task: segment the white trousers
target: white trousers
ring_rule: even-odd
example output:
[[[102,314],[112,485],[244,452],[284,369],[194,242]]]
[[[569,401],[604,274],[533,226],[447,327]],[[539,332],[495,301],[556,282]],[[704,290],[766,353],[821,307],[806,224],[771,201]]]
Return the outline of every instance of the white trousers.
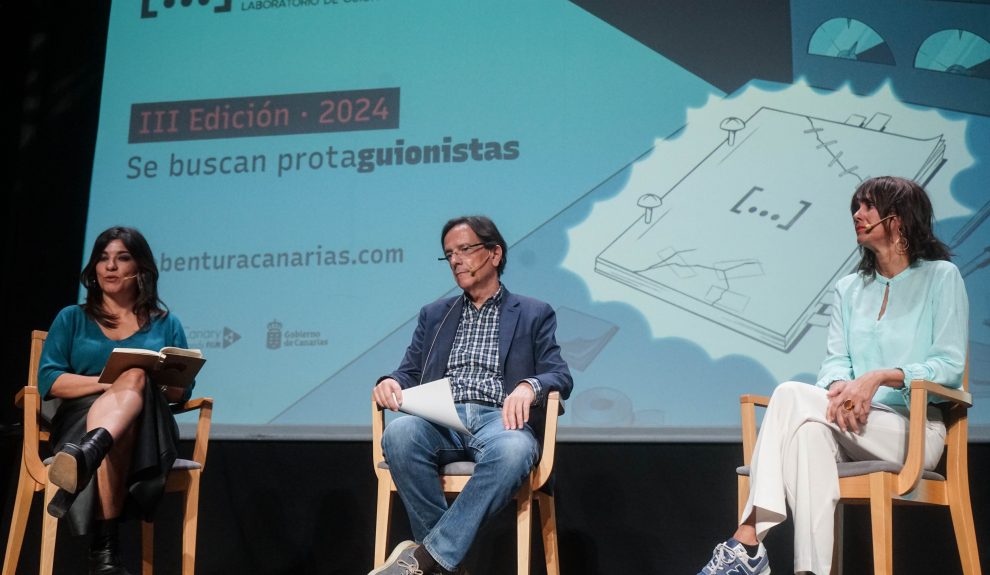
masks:
[[[761,541],[769,529],[786,519],[786,504],[792,509],[795,535],[794,550],[794,568],[796,572],[809,571],[819,575],[830,574],[834,534],[834,515],[839,496],[839,481],[836,463],[840,461],[881,460],[902,464],[906,456],[908,437],[908,417],[874,405],[859,433],[843,432],[835,424],[826,422],[828,400],[825,389],[799,382],[784,382],[775,389],[763,419],[751,463],[750,494],[742,515],[742,521],[755,514],[757,536]],[[943,451],[945,427],[938,417],[927,425],[924,467],[930,470],[936,466]]]

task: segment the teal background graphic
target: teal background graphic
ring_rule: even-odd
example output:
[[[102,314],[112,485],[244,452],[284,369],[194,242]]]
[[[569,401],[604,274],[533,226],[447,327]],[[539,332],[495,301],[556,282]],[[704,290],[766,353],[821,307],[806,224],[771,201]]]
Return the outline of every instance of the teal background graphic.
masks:
[[[162,269],[160,292],[208,358],[197,385],[217,399],[217,430],[234,436],[343,437],[367,426],[371,386],[399,363],[421,305],[456,292],[440,250],[439,231],[446,219],[470,212],[493,217],[510,245],[504,282],[510,290],[546,300],[558,311],[558,340],[575,376],[575,391],[562,422],[564,435],[593,439],[734,438],[738,424],[738,393],[768,393],[781,379],[813,380],[824,351],[827,279],[841,274],[856,245],[849,213],[817,206],[846,204],[858,179],[835,176],[811,160],[794,160],[792,133],[766,131],[743,144],[774,113],[841,125],[850,150],[871,149],[860,177],[892,172],[924,180],[935,202],[939,235],[952,246],[969,290],[973,437],[990,439],[990,225],[990,169],[990,82],[987,72],[990,5],[946,2],[791,2],[789,35],[776,47],[776,61],[753,59],[750,77],[734,80],[740,65],[666,48],[678,39],[642,31],[636,24],[652,15],[610,11],[606,3],[549,0],[304,2],[263,9],[264,3],[235,0],[227,13],[194,4],[141,19],[137,3],[113,3],[85,244],[111,224],[134,225],[146,233]],[[620,265],[637,244],[618,255],[605,250],[644,216],[637,199],[645,194],[669,195],[669,227],[657,222],[653,234],[718,249],[745,245],[766,275],[758,297],[798,310],[773,324],[795,322],[788,336],[776,339],[738,328],[715,305],[686,303],[601,272],[602,258]],[[400,90],[401,120],[396,129],[128,144],[130,106],[143,103],[394,88]],[[380,166],[369,172],[308,163],[332,146],[337,151],[441,145],[444,141],[518,144],[518,157]],[[786,244],[773,244],[772,228],[729,211],[721,186],[774,182],[781,211],[804,200],[814,204],[791,229]],[[170,176],[171,162],[264,155],[264,171]],[[176,265],[191,259],[278,253],[290,253],[288,265],[199,270]],[[730,149],[721,123],[727,116],[757,120],[739,132],[732,163],[712,165],[709,154]],[[931,36],[951,63],[938,70],[940,56],[917,53]],[[786,274],[816,272],[823,277],[794,290]],[[156,177],[134,177],[128,164],[145,166],[157,163]],[[319,252],[308,265],[292,265],[292,252]],[[829,241],[827,264],[804,257]],[[384,257],[378,264],[357,262],[361,250]],[[279,159],[293,158],[293,168],[279,171]],[[874,144],[897,141],[897,154]],[[948,46],[953,33],[966,44]]]

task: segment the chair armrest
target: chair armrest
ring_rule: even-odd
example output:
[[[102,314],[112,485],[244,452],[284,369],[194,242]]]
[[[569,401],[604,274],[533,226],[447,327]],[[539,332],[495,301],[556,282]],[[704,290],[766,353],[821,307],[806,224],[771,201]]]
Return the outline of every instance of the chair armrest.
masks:
[[[384,462],[384,457],[381,444],[385,423],[385,410],[378,405],[372,397],[371,404],[372,437],[373,459],[373,464],[376,476],[385,472],[378,467],[380,463]]]
[[[933,382],[922,380],[914,380],[911,383],[912,394],[915,389],[925,389],[929,395],[931,395],[948,400],[954,404],[967,408],[972,407],[972,395],[963,389],[949,388]]]
[[[750,404],[755,406],[766,407],[768,406],[770,400],[769,396],[758,395],[752,394],[742,394],[739,400],[741,405]]]
[[[925,431],[927,420],[927,411],[929,396],[933,395],[948,400],[955,407],[966,409],[972,405],[972,395],[965,390],[948,388],[933,382],[921,380],[911,381],[910,398],[909,435],[907,453],[903,467],[897,478],[897,491],[899,495],[904,495],[915,488],[923,472],[923,464],[925,457]]]
[[[533,479],[532,487],[534,491],[542,487],[548,480],[553,470],[558,422],[558,417],[563,411],[563,404],[558,391],[552,391],[547,395],[546,414],[543,442],[543,451]]]
[[[744,394],[740,396],[741,426],[743,446],[744,461],[744,465],[750,465],[752,456],[755,446],[757,435],[755,408],[756,406],[767,407],[770,400],[769,396],[765,396],[750,394]]]
[[[205,469],[205,464],[208,446],[214,400],[210,397],[190,399],[184,403],[169,406],[174,415],[189,412],[195,410],[199,410],[194,442],[193,456],[193,460],[201,466],[201,469]]]
[[[180,404],[172,404],[170,407],[173,414],[179,414],[184,413],[198,409],[201,409],[205,404],[209,403],[212,408],[213,398],[194,398]]]
[[[22,460],[32,478],[39,483],[46,483],[47,471],[40,455],[39,437],[43,434],[48,434],[40,429],[40,412],[41,398],[37,387],[31,386],[24,386],[16,395],[15,401],[23,410],[23,437]]]

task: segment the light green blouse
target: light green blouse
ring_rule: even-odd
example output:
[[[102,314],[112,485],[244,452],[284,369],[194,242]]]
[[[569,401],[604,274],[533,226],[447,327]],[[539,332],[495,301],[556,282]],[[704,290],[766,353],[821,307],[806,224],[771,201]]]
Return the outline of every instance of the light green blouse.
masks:
[[[827,354],[819,373],[817,385],[823,388],[838,380],[851,380],[871,370],[897,368],[904,372],[904,389],[881,386],[872,401],[894,406],[908,405],[911,380],[927,380],[954,388],[960,387],[966,359],[968,336],[968,300],[964,283],[957,267],[950,262],[919,260],[893,278],[867,278],[857,273],[843,277],[836,283],[835,296],[827,342]],[[882,305],[885,290],[890,285],[886,310],[882,318],[877,319]]]

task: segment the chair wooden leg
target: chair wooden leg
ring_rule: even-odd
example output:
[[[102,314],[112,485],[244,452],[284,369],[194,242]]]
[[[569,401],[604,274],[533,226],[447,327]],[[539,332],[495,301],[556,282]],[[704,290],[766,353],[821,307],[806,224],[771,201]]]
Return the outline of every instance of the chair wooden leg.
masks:
[[[531,489],[527,483],[517,494],[517,571],[518,575],[529,575],[530,571],[532,515],[532,507],[533,495]]]
[[[737,497],[738,501],[737,503],[738,509],[737,514],[739,523],[743,521],[742,514],[749,496],[750,486],[749,476],[739,475],[737,482]]]
[[[17,490],[12,515],[7,545],[4,554],[2,575],[15,575],[25,531],[35,491],[40,487],[29,474],[26,468],[22,462],[19,473]]]
[[[147,521],[141,521],[142,560],[142,575],[153,575],[154,561],[154,523]]]
[[[836,507],[834,517],[834,531],[831,575],[843,575],[843,553],[844,537],[843,533],[844,523],[844,505],[840,502]]]
[[[182,537],[182,559],[181,563],[182,575],[194,575],[195,568],[198,522],[198,507],[201,470],[191,470],[189,482],[185,491]]]
[[[57,486],[49,482],[46,486],[43,507],[42,532],[40,570],[40,575],[53,575],[54,556],[58,524],[58,520],[47,512],[48,505],[58,490]]]
[[[891,494],[894,487],[896,476],[889,473],[872,473],[870,477],[870,504],[874,559],[874,575],[892,575],[892,503]]]
[[[977,544],[975,534],[975,528],[970,497],[968,478],[960,473],[954,473],[948,488],[948,499],[950,511],[962,568],[964,575],[981,575],[981,569]]]
[[[560,575],[559,564],[559,549],[558,542],[554,498],[542,492],[537,492],[536,497],[539,507],[539,514],[541,526],[541,533],[543,542],[547,575]]]
[[[392,488],[392,482],[389,475],[384,475],[379,477],[378,484],[375,541],[375,547],[373,565],[376,567],[384,563],[386,556],[386,547],[388,542],[390,527],[390,508],[393,495]]]

